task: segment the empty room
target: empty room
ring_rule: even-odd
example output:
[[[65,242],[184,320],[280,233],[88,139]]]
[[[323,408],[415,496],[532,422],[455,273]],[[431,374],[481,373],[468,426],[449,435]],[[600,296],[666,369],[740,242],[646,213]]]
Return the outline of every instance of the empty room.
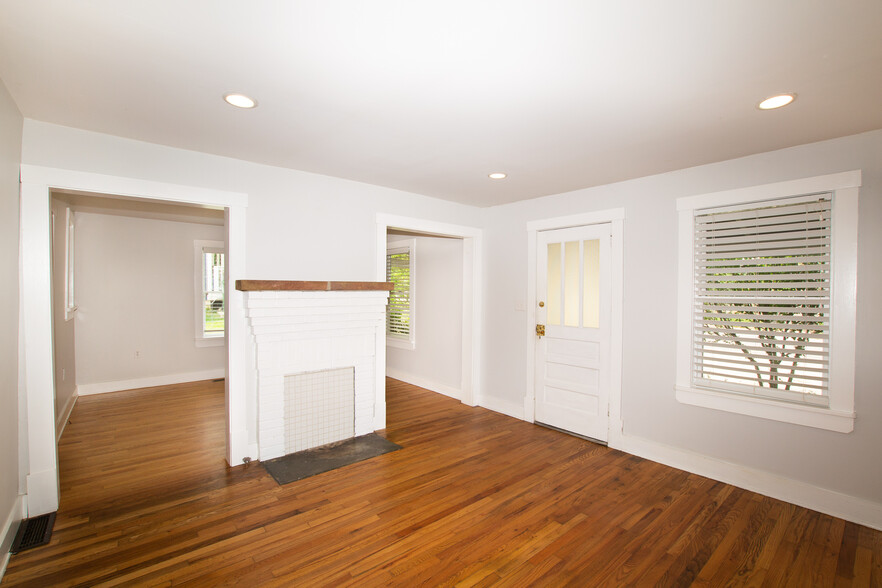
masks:
[[[112,0],[0,2],[0,586],[882,586],[882,369],[875,332],[882,329],[882,241],[882,4],[874,0],[743,2],[497,2]]]

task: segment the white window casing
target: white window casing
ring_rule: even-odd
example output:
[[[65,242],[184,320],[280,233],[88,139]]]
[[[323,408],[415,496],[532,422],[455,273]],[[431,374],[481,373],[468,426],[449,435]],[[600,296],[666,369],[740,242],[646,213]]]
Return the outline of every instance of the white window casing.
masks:
[[[841,432],[852,432],[854,419],[854,358],[856,306],[857,220],[860,171],[856,171],[678,199],[679,241],[676,396],[682,403]]]
[[[65,208],[66,213],[65,226],[65,272],[64,295],[65,320],[68,321],[73,318],[77,310],[74,287],[75,263],[75,230],[74,213],[69,206]]]
[[[415,239],[407,239],[388,243],[386,254],[386,280],[395,283],[394,287],[390,294],[387,310],[386,342],[388,346],[411,350],[415,349],[416,332],[415,313],[416,274],[415,269],[416,243]]]
[[[219,346],[224,344],[224,330],[215,331],[205,330],[205,308],[207,291],[206,290],[206,271],[205,260],[206,254],[224,254],[225,246],[223,241],[194,240],[194,282],[195,304],[194,311],[195,333],[195,343],[196,347]],[[221,297],[223,293],[224,276],[222,272],[218,279],[221,287]],[[224,301],[222,296],[219,301],[223,308]],[[218,280],[211,280],[216,283]]]

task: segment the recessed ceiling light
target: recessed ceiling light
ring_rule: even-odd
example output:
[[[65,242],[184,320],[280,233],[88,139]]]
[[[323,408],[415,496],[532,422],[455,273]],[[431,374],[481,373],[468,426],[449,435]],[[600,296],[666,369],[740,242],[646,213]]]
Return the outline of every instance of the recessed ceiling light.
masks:
[[[762,101],[756,107],[762,110],[769,110],[779,108],[787,105],[793,102],[797,94],[790,93],[772,96]]]
[[[505,178],[508,176],[504,173],[500,172],[496,172],[494,173],[489,173],[488,177],[495,180],[500,180]]]
[[[224,100],[231,105],[241,108],[248,109],[253,108],[257,106],[257,102],[248,96],[238,93],[229,93],[224,95]]]

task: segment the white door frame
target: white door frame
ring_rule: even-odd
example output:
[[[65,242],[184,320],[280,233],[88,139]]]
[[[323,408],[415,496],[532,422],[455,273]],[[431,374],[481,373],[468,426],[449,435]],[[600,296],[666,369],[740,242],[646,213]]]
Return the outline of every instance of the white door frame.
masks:
[[[51,191],[56,188],[141,199],[160,200],[225,208],[227,253],[227,367],[226,376],[227,460],[232,465],[241,464],[245,456],[257,456],[256,431],[251,431],[246,385],[247,339],[242,293],[230,288],[235,278],[245,276],[245,212],[248,194],[23,164],[20,173],[21,188],[20,303],[20,397],[25,403],[19,408],[26,430],[22,436],[27,457],[21,465],[25,475],[26,512],[29,517],[56,511],[59,503],[59,485],[55,428],[52,307],[50,211]]]
[[[620,447],[623,425],[621,410],[623,274],[623,238],[624,208],[617,208],[568,216],[531,221],[527,223],[527,319],[525,328],[527,340],[527,381],[524,409],[525,420],[535,423],[535,386],[536,336],[535,332],[537,300],[536,288],[536,262],[537,233],[541,231],[599,224],[609,224],[611,237],[610,256],[610,277],[611,281],[610,304],[611,309],[610,326],[610,349],[609,436],[609,447]]]
[[[386,281],[386,246],[388,228],[442,236],[461,238],[463,242],[462,356],[461,395],[461,402],[470,406],[477,406],[481,398],[480,381],[481,320],[482,272],[482,230],[478,228],[437,222],[428,220],[385,214],[377,214],[377,235],[376,240],[377,260],[376,273],[378,281]],[[377,400],[385,410],[385,396]]]

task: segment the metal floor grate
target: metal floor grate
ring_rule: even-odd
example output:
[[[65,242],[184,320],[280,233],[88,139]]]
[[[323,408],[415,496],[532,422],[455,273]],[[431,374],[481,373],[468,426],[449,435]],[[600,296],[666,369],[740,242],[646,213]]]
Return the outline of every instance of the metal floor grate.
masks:
[[[28,549],[48,544],[50,540],[56,516],[55,512],[50,513],[27,519],[22,520],[12,545],[10,549],[10,553],[15,554]]]

